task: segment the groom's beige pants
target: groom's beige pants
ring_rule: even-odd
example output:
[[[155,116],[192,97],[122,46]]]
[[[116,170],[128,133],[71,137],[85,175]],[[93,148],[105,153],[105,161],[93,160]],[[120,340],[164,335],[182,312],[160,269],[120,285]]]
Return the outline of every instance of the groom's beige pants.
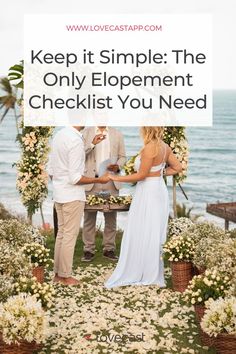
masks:
[[[70,277],[72,272],[73,258],[74,254],[74,250],[77,238],[79,233],[81,221],[83,215],[85,202],[80,201],[76,200],[71,202],[65,203],[55,203],[55,207],[57,212],[58,222],[58,231],[56,239],[54,255],[54,271],[58,276],[63,277]]]

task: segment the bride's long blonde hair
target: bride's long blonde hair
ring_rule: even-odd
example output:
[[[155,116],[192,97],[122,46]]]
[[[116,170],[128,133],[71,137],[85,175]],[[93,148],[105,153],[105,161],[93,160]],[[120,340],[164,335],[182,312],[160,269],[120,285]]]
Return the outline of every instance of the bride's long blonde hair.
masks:
[[[158,151],[163,137],[164,131],[164,127],[159,127],[147,126],[143,126],[145,127],[141,127],[140,131],[144,144],[145,145],[146,145],[152,142],[153,143],[155,144],[156,148],[156,150],[155,155],[156,155]]]

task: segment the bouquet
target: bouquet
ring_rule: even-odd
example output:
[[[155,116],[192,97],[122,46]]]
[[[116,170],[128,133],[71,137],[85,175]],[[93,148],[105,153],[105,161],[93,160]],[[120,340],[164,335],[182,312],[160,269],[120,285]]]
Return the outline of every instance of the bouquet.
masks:
[[[36,267],[41,266],[47,267],[52,264],[53,261],[49,258],[49,256],[50,250],[44,247],[44,246],[37,243],[27,243],[22,249],[23,254],[30,259],[31,263]]]
[[[216,269],[212,269],[210,270],[206,270],[205,274],[199,275],[193,277],[184,293],[184,299],[193,305],[198,304],[205,304],[206,301],[210,299],[217,299],[220,297],[225,297],[230,288],[231,284],[230,278],[226,275],[224,273],[220,272]]]
[[[215,336],[215,338],[218,334],[225,333],[232,334],[236,335],[236,298],[234,297],[224,298],[220,298],[215,301],[212,300],[207,302],[206,306],[207,308],[201,322],[201,328],[210,336]]]
[[[55,291],[52,285],[45,283],[39,283],[35,277],[29,278],[31,279],[24,277],[20,277],[16,283],[14,285],[14,294],[27,293],[35,296],[37,300],[41,301],[42,307],[49,309],[52,305],[53,296],[55,295]]]
[[[46,333],[48,329],[48,320],[46,314],[42,308],[41,303],[35,296],[28,295],[23,293],[15,296],[10,297],[4,304],[0,304],[0,332],[2,332],[3,340],[6,344],[18,343],[23,340],[30,343],[35,341],[36,343],[40,343],[44,341],[46,337]]]
[[[172,262],[185,261],[190,262],[192,259],[194,255],[195,244],[192,238],[188,236],[184,236],[180,235],[178,236],[173,236],[170,240],[166,242],[163,248],[163,251],[167,260],[171,261]]]
[[[135,160],[138,155],[139,154],[137,154],[133,156],[124,164],[123,169],[126,175],[130,175],[135,173],[136,172],[135,169]]]
[[[169,221],[168,228],[168,237],[177,236],[181,234],[183,232],[187,230],[192,226],[194,225],[192,221],[188,218],[182,217],[178,218],[175,218]]]

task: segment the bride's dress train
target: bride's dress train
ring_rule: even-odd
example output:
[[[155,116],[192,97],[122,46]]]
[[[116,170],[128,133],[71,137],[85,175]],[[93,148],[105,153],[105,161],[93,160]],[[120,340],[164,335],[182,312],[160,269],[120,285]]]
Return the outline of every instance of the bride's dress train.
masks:
[[[120,255],[118,263],[114,271],[105,284],[106,288],[129,285],[143,285],[156,284],[161,287],[165,287],[164,272],[164,266],[162,258],[162,247],[166,239],[166,234],[169,212],[169,204],[167,188],[162,176],[162,172],[165,166],[165,161],[159,165],[152,167],[151,171],[161,171],[161,177],[148,177],[144,180],[137,183],[135,192],[128,216],[127,224],[124,233],[122,241]],[[136,169],[138,170],[140,163],[140,158],[136,158]]]

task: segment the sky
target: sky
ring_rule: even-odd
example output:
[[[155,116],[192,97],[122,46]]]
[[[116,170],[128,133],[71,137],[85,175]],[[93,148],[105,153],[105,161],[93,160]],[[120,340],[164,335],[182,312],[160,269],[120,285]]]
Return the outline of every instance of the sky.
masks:
[[[186,14],[190,13],[195,14],[207,13],[213,15],[213,89],[236,89],[236,71],[235,66],[236,48],[235,44],[236,26],[235,16],[236,12],[236,4],[235,0],[149,0],[142,1],[138,0],[121,0],[117,1],[105,0],[66,0],[9,0],[7,1],[1,0],[5,5],[1,7],[0,22],[0,35],[2,52],[0,58],[0,76],[6,75],[9,67],[19,61],[23,56],[23,34],[24,14],[40,13],[45,14],[49,13],[53,14],[98,13],[161,13],[172,14],[179,13]]]

